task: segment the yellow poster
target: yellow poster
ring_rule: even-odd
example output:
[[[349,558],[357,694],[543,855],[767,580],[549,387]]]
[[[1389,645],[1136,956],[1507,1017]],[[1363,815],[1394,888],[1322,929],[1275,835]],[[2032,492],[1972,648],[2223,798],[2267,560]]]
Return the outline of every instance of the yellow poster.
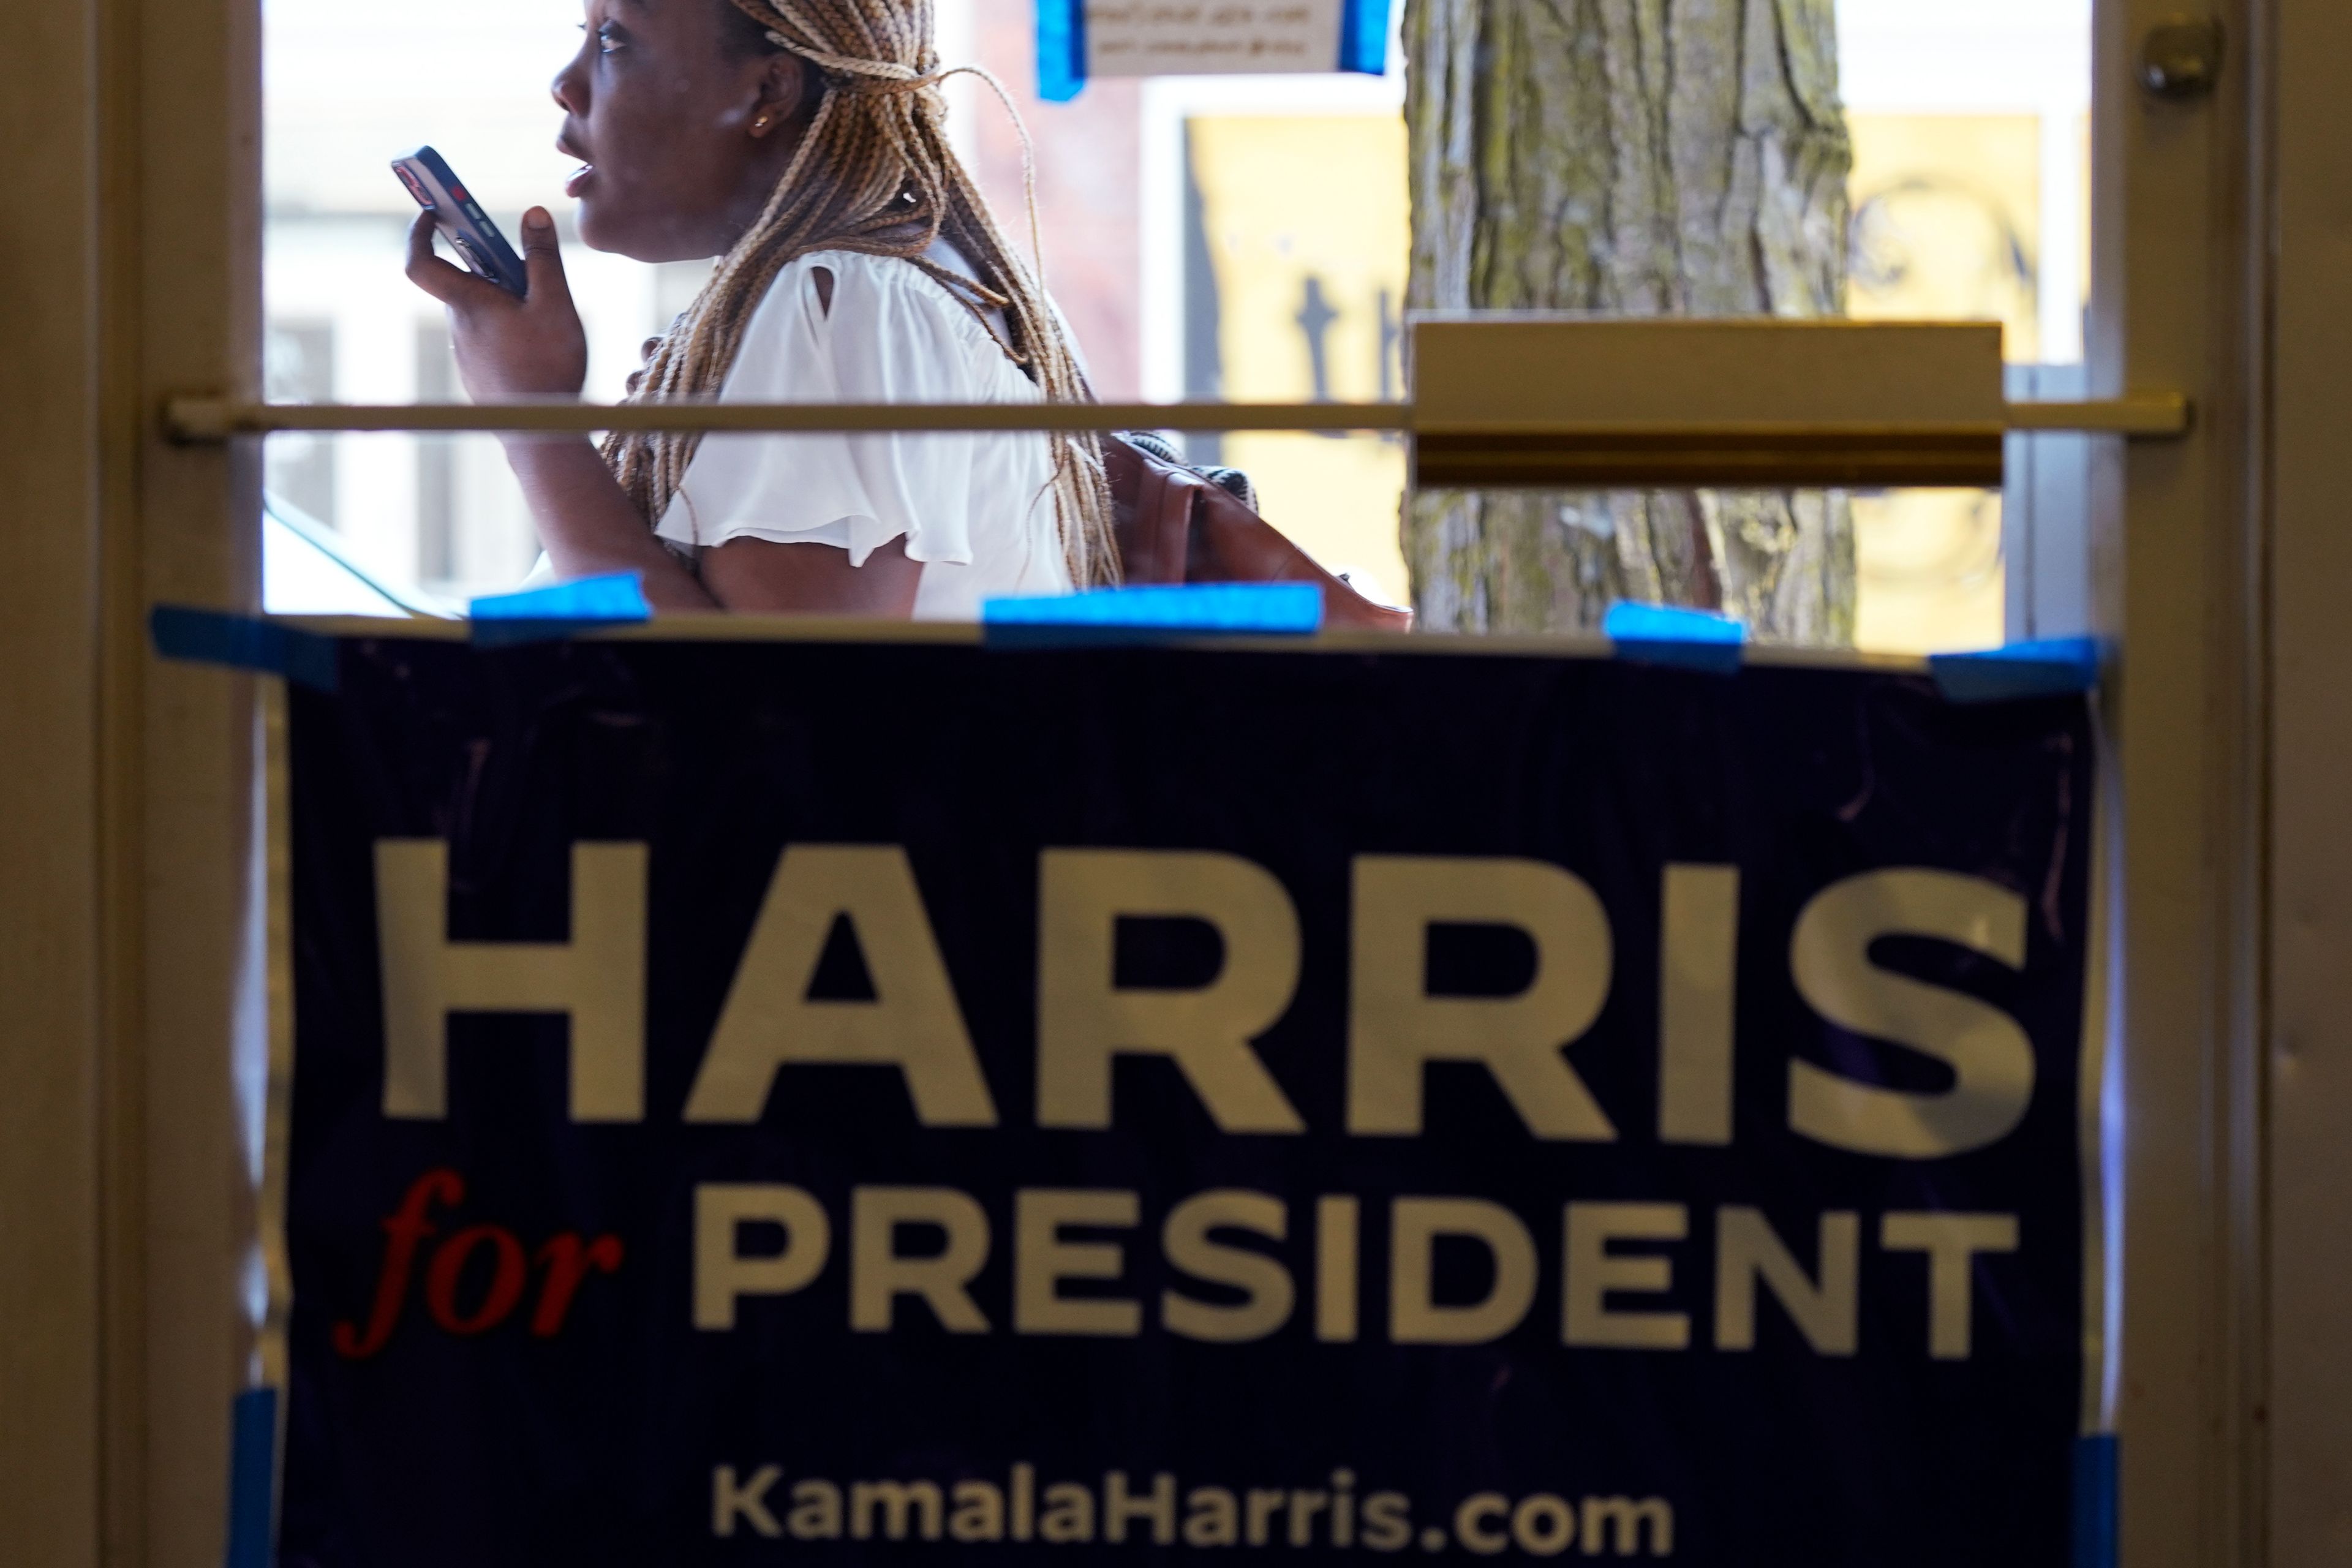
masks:
[[[1403,301],[1410,235],[1404,126],[1400,116],[1195,117],[1189,123],[1189,162],[1196,205],[1195,259],[1205,259],[1213,288],[1191,288],[1193,394],[1236,401],[1370,401],[1402,397]],[[1241,434],[1223,441],[1221,461],[1246,471],[1257,486],[1265,516],[1330,570],[1346,574],[1373,596],[1400,605],[1409,601],[1398,530],[1407,458],[1401,438],[1356,436]]]

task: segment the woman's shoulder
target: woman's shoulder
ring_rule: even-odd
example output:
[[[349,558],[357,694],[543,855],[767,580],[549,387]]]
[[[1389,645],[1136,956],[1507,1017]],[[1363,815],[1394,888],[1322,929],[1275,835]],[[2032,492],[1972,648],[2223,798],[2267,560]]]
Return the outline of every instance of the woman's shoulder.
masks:
[[[987,325],[940,282],[911,260],[856,251],[827,249],[803,255],[780,268],[751,321],[729,379],[728,395],[738,399],[981,402],[1025,401],[1036,396],[1034,384],[1013,361]]]
[[[993,345],[993,338],[982,318],[915,259],[846,250],[822,250],[799,258],[786,268],[805,278],[820,270],[831,275],[835,315],[839,316],[844,301],[853,312],[861,309],[919,318],[953,331],[960,339]]]

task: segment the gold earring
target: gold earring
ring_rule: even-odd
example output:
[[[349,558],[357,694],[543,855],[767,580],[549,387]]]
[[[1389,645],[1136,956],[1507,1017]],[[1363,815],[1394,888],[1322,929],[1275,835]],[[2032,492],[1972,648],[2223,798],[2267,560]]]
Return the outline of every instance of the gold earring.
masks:
[[[769,123],[769,117],[763,113],[754,118],[752,128],[755,132],[764,132]]]

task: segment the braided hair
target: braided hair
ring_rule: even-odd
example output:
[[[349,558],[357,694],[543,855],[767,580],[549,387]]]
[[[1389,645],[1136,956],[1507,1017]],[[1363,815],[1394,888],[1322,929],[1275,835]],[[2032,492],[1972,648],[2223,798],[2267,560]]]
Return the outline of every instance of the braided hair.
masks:
[[[932,41],[932,0],[730,0],[766,46],[798,58],[814,79],[818,100],[796,153],[756,222],[717,265],[709,281],[658,342],[633,399],[654,400],[715,396],[735,361],[746,327],[777,274],[794,258],[829,248],[900,258],[924,270],[973,312],[1051,403],[1093,401],[1071,343],[1038,281],[1013,254],[945,135],[946,106],[937,86],[951,74],[977,74],[1003,97],[1003,86],[975,67],[941,70]],[[1061,543],[1071,580],[1080,586],[1116,583],[1120,574],[1100,440],[1090,434],[1052,436],[1054,499]],[[658,521],[681,484],[700,438],[692,432],[615,432],[605,437],[602,455],[642,516]],[[975,279],[932,263],[924,253],[943,237],[971,263]],[[1000,336],[990,317],[1001,310],[1007,331]],[[1034,240],[1036,212],[1033,187],[1029,213]]]

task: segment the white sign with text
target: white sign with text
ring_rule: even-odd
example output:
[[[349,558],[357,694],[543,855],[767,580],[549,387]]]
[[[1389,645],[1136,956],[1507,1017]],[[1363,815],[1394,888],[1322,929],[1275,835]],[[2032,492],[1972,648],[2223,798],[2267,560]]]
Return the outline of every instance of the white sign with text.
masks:
[[[1098,78],[1210,74],[1330,72],[1339,68],[1343,0],[1086,0],[1087,75]]]

